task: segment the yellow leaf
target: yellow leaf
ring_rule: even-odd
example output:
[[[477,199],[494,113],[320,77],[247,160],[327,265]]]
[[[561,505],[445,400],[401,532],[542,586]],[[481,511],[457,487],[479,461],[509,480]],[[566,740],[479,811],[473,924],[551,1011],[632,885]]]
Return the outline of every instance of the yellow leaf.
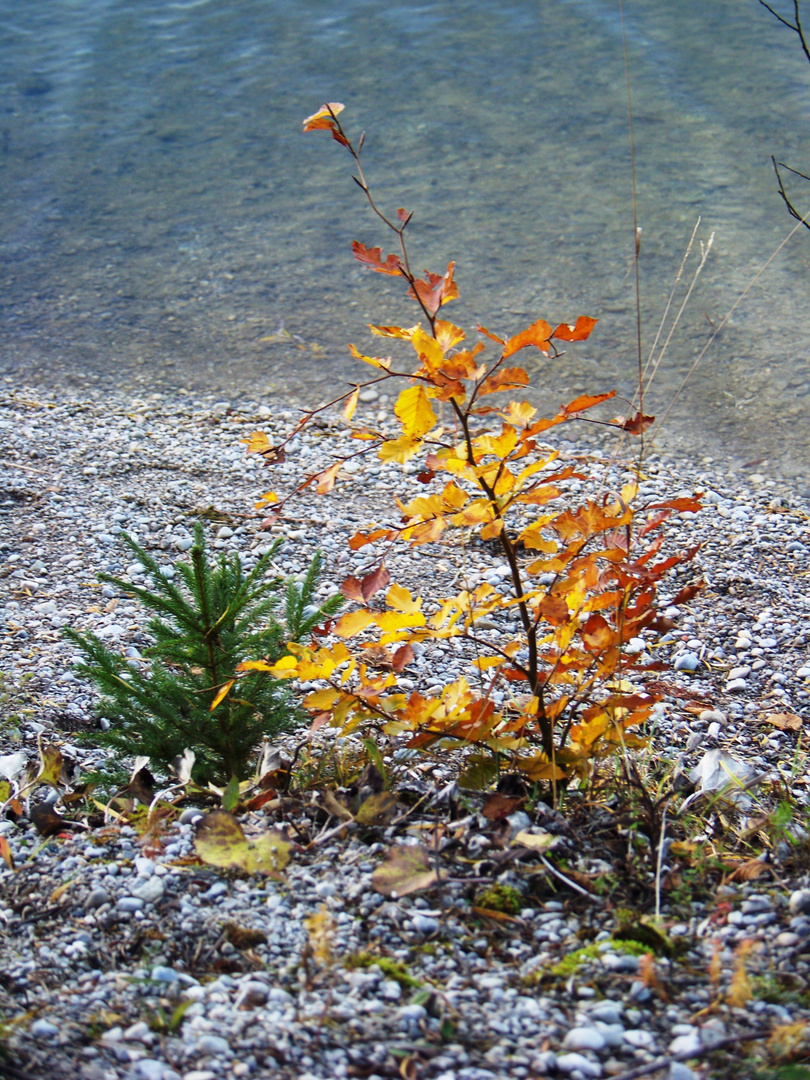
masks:
[[[313,121],[323,118],[327,118],[331,119],[343,111],[345,107],[342,103],[335,102],[325,103],[316,113],[315,113],[306,118],[303,122],[305,126]]]
[[[395,413],[403,425],[404,434],[411,438],[418,438],[426,434],[435,426],[437,418],[429,399],[421,383],[401,391],[395,406]]]
[[[397,439],[385,442],[379,447],[378,456],[384,462],[391,461],[404,464],[416,455],[423,444],[420,439],[404,435]]]
[[[413,598],[409,590],[397,584],[392,584],[389,589],[386,595],[386,602],[389,607],[406,614],[410,614],[420,612],[423,601],[421,597]]]
[[[349,424],[356,409],[359,399],[360,387],[356,385],[355,389],[347,399],[342,412],[342,416],[344,423]]]
[[[333,632],[338,636],[344,638],[348,638],[354,636],[359,633],[375,621],[375,615],[371,612],[365,609],[361,609],[356,611],[347,613],[342,616],[335,625]]]
[[[417,326],[407,329],[396,326],[379,325],[379,326],[368,324],[369,328],[374,335],[383,336],[406,340],[410,340],[419,327]]]
[[[442,347],[436,339],[425,333],[421,327],[417,327],[411,339],[412,344],[419,358],[428,370],[432,372],[441,367],[444,358]]]
[[[482,540],[492,539],[500,535],[503,529],[504,523],[502,518],[495,518],[494,520],[482,526],[480,532],[480,536]]]
[[[311,692],[304,700],[304,706],[309,710],[314,711],[327,710],[331,708],[340,696],[340,692],[330,687]]]
[[[555,839],[552,835],[546,832],[536,834],[523,831],[519,831],[512,842],[515,845],[519,845],[531,849],[535,851],[544,852],[548,850],[554,845]]]
[[[278,502],[278,497],[276,493],[272,491],[267,491],[258,502],[254,504],[254,509],[262,509],[265,505],[274,504]]]
[[[236,682],[236,679],[231,679],[222,686],[218,692],[209,708],[210,713],[214,711],[227,695]]]
[[[403,613],[390,611],[376,615],[376,623],[381,630],[387,632],[407,628],[424,626],[426,621],[424,615],[420,612]]]
[[[504,663],[504,658],[501,656],[484,656],[486,657],[481,657],[474,661],[475,666],[482,671]]]
[[[355,358],[383,371],[389,371],[391,366],[391,358],[370,357],[363,354],[351,343],[348,347]]]
[[[261,453],[270,449],[272,445],[267,435],[264,432],[258,431],[252,433],[249,437],[239,440],[246,444],[248,454]]]

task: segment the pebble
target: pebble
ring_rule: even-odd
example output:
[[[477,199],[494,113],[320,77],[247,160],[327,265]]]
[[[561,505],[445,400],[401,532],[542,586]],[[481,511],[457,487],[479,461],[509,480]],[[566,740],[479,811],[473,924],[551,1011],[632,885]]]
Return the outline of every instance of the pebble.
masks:
[[[97,846],[87,836],[40,839],[26,821],[0,823],[19,866],[13,874],[0,862],[1,969],[22,991],[0,990],[2,1016],[33,1015],[12,1027],[12,1050],[32,1057],[36,1076],[52,1061],[76,1080],[215,1080],[285,1069],[301,1080],[396,1071],[390,1044],[427,1037],[440,1053],[423,1066],[432,1080],[480,1080],[537,1075],[600,1077],[648,1060],[661,1047],[693,1053],[719,1033],[687,1023],[710,1000],[679,996],[663,1007],[639,976],[639,959],[613,948],[611,913],[525,894],[521,934],[496,940],[496,930],[469,927],[469,896],[449,881],[442,920],[430,894],[391,901],[374,894],[370,876],[390,840],[370,842],[347,833],[328,850],[295,851],[284,884],[235,878],[183,862],[192,853],[192,825],[204,811],[190,806],[167,828],[162,851],[145,850],[134,830],[123,830]],[[80,727],[93,713],[93,693],[71,669],[73,653],[57,634],[63,624],[94,631],[137,665],[148,648],[144,613],[116,588],[91,584],[98,569],[143,579],[143,569],[120,544],[121,530],[136,533],[166,571],[192,544],[189,510],[212,505],[232,515],[232,523],[211,526],[212,542],[253,562],[283,529],[260,532],[250,506],[269,484],[260,461],[246,458],[240,440],[258,419],[279,432],[285,425],[275,406],[183,400],[58,401],[45,410],[8,394],[0,399],[5,466],[15,483],[26,483],[26,447],[47,444],[50,456],[37,459],[36,513],[25,500],[10,500],[0,520],[0,565],[10,588],[0,602],[0,666],[14,677],[30,672],[47,689],[51,710]],[[679,608],[663,605],[676,626],[653,654],[674,662],[673,689],[650,724],[666,757],[686,754],[691,738],[728,749],[772,780],[794,759],[796,735],[766,730],[762,715],[791,711],[810,723],[810,621],[805,584],[810,563],[803,503],[766,477],[754,492],[740,479],[652,458],[648,493],[707,489],[713,496],[702,515],[672,522],[679,543],[703,542],[693,568],[709,581],[708,593]],[[808,978],[800,946],[810,935],[810,891],[804,878],[787,876],[775,850],[776,879],[730,884],[729,919],[695,929],[715,911],[665,912],[671,932],[710,959],[715,940],[722,944],[725,979],[739,940],[757,941],[749,963],[764,973],[786,963]],[[304,492],[278,565],[285,574],[304,571],[316,536],[333,576],[363,572],[372,547],[346,559],[345,542],[366,520],[382,520],[402,471],[359,458],[329,502]],[[106,757],[40,711],[20,725],[18,743],[0,732],[0,772],[36,761],[37,735],[55,735],[86,773],[103,764]],[[450,546],[429,557],[434,588],[449,588],[459,570],[502,590],[509,586],[509,569],[483,545],[469,545],[459,560]],[[329,421],[314,439],[301,433],[274,475],[273,486],[289,486],[304,465],[355,447],[339,422]],[[467,670],[470,658],[448,641],[425,647],[407,673],[411,689],[438,686]],[[305,919],[325,909],[333,920],[331,964],[304,987],[297,962],[308,936]],[[368,949],[370,940],[387,957],[400,958],[422,988],[405,987],[375,967],[347,969],[342,960]],[[571,985],[546,980],[547,969],[575,949],[584,930],[607,948],[584,962]],[[36,921],[4,900],[13,881],[34,887],[30,908],[38,914],[66,881],[57,918]],[[508,816],[508,834],[543,827],[564,840],[567,828],[534,807]],[[242,952],[223,937],[225,923],[262,931],[267,941]],[[178,1003],[189,1004],[175,1033],[155,1034],[145,1019],[172,1015]],[[809,1011],[792,1001],[766,1015],[806,1023]],[[569,864],[590,875],[608,871],[588,864],[588,852],[568,848]],[[411,555],[392,553],[391,574],[407,586]],[[106,1013],[110,1030],[88,1042],[85,1018]],[[437,1040],[445,998],[459,1032]],[[786,541],[795,567],[788,592],[780,575]],[[670,1080],[696,1080],[688,1066],[672,1063]],[[640,656],[653,640],[645,630],[627,649]],[[478,624],[490,635],[504,631],[498,614]],[[728,1016],[725,1031],[741,1030],[751,1018]],[[683,582],[663,580],[660,592],[672,598]],[[603,480],[617,490],[617,475],[605,466]],[[206,969],[191,965],[198,945]]]

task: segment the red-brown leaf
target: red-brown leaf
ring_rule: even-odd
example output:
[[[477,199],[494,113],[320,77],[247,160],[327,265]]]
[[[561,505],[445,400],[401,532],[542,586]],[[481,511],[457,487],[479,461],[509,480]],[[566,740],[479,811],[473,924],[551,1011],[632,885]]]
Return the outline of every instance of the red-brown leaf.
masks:
[[[390,576],[384,564],[382,562],[377,568],[363,578],[361,582],[362,596],[366,601],[372,597],[375,593],[384,588],[390,583]]]
[[[356,577],[349,575],[342,583],[340,587],[340,591],[346,598],[362,604],[366,601],[363,593],[361,583]]]
[[[700,593],[705,588],[705,581],[700,581],[692,585],[682,588],[671,601],[671,605],[676,606],[688,602]]]
[[[369,248],[355,240],[352,244],[352,249],[355,259],[364,264],[369,266],[377,272],[398,276],[402,274],[403,267],[400,258],[394,254],[389,254],[383,263],[381,247]]]
[[[407,295],[421,301],[428,313],[432,316],[436,314],[442,305],[459,296],[458,290],[453,274],[455,263],[450,261],[446,273],[440,276],[425,270],[426,279],[417,279],[409,290]]]
[[[415,659],[415,655],[410,644],[405,644],[396,650],[393,656],[392,665],[393,672],[399,673],[409,664]]]
[[[631,434],[641,434],[654,423],[655,417],[651,415],[644,415],[640,410],[636,415],[625,420],[619,425],[621,429]]]

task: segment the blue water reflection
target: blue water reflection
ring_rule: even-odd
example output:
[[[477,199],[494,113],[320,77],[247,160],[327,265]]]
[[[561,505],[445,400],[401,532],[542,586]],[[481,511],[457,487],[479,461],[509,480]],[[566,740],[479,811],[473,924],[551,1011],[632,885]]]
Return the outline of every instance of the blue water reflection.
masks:
[[[384,205],[413,208],[415,263],[439,270],[454,257],[462,296],[453,318],[470,326],[476,319],[509,334],[540,316],[562,320],[584,312],[601,318],[591,343],[554,362],[533,360],[537,394],[551,407],[583,388],[631,391],[636,370],[628,130],[620,20],[615,0],[469,0],[390,4],[377,0],[128,0],[59,0],[27,5],[0,4],[2,207],[0,362],[12,385],[35,380],[85,387],[189,387],[258,398],[273,394],[320,398],[340,380],[358,376],[345,344],[369,345],[365,321],[414,320],[396,284],[366,273],[349,258],[350,240],[384,241],[347,177],[348,162],[325,137],[300,135],[300,120],[327,99],[345,101],[349,126],[368,129],[367,166]],[[717,232],[711,260],[648,396],[660,414],[715,326],[792,225],[777,195],[769,155],[810,168],[810,70],[794,38],[753,0],[626,0],[625,13],[635,111],[645,348],[651,344],[683,250],[698,214],[703,239]],[[736,313],[675,405],[667,439],[694,454],[727,453],[743,461],[765,456],[788,473],[810,472],[810,433],[805,422],[810,392],[810,232],[789,243]],[[810,209],[809,186],[795,189],[798,204]]]

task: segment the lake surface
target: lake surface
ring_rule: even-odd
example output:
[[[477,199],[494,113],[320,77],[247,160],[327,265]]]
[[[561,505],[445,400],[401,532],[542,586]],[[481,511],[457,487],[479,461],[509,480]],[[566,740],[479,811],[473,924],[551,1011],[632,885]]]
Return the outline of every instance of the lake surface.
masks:
[[[461,299],[445,311],[456,322],[511,334],[540,317],[563,322],[585,313],[600,319],[591,341],[550,362],[526,350],[539,400],[550,409],[584,389],[633,392],[637,367],[628,119],[620,18],[615,0],[427,0],[403,5],[387,0],[60,0],[32,4],[0,3],[0,176],[0,376],[10,385],[210,391],[228,398],[321,400],[364,373],[345,348],[377,349],[364,323],[417,320],[397,281],[369,273],[351,259],[350,242],[388,243],[349,177],[349,157],[323,133],[301,135],[301,120],[327,100],[345,101],[347,128],[368,131],[364,161],[383,207],[415,210],[410,242],[414,265],[440,271],[455,258]],[[794,225],[778,195],[769,155],[810,173],[810,69],[794,36],[753,0],[626,0],[625,13],[635,118],[644,354],[651,345],[697,216],[702,240],[716,233],[709,261],[646,397],[647,410],[662,416],[696,356],[751,279]],[[740,305],[673,405],[661,443],[694,456],[709,455],[810,480],[810,232],[801,228]],[[791,189],[802,212],[810,209],[810,183]]]

